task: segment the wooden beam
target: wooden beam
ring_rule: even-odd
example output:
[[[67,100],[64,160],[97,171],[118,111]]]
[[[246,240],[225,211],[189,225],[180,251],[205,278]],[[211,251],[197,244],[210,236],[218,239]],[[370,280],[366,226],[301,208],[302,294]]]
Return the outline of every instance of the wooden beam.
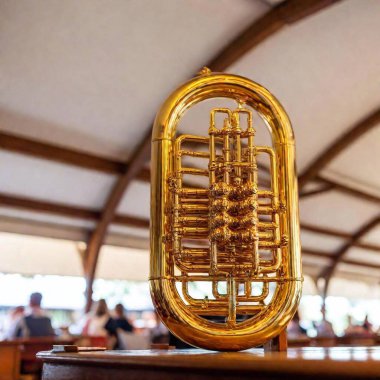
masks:
[[[319,187],[319,188],[307,191],[301,191],[299,195],[300,198],[304,198],[320,194],[327,192],[333,189],[334,189],[334,185],[330,184],[326,184],[326,185]]]
[[[302,250],[302,255],[313,257],[324,258],[328,259],[332,262],[334,260],[334,256],[325,252],[319,251],[312,249],[303,247]],[[341,262],[347,264],[362,267],[377,269],[380,269],[380,264],[372,263],[349,259],[345,259],[343,258]]]
[[[48,223],[27,219],[4,216],[0,216],[0,231],[8,233],[26,235],[50,238],[85,242],[88,238],[89,233],[88,229],[80,227],[74,227],[65,225]]]
[[[331,265],[322,272],[320,277],[325,278],[325,283],[324,296],[327,296],[328,286],[331,278],[337,266],[343,259],[345,254],[369,232],[374,228],[380,223],[380,214],[379,214],[368,222],[359,228],[340,249],[339,248],[333,257],[333,261]]]
[[[360,190],[347,185],[341,184],[335,181],[325,178],[324,176],[318,175],[315,179],[323,183],[327,186],[331,186],[331,189],[345,193],[349,195],[354,196],[363,200],[375,203],[380,204],[380,197]]]
[[[49,202],[23,197],[21,197],[0,193],[0,206],[20,209],[32,211],[41,212],[68,217],[89,220],[94,220],[98,219],[100,214],[98,211],[85,209],[80,207],[70,206],[63,204]]]
[[[240,59],[244,55],[255,47],[287,25],[297,22],[339,1],[340,0],[289,0],[282,3],[272,9],[250,25],[205,65],[214,71],[223,71]]]
[[[301,251],[303,255],[315,257],[321,258],[325,258],[331,260],[332,260],[332,255],[331,255],[328,253],[316,250],[315,249],[302,247]]]
[[[300,190],[299,197],[303,199],[312,196],[322,194],[326,192],[334,190],[343,193],[353,196],[360,199],[378,204],[380,204],[380,197],[375,195],[352,187],[332,180],[318,174],[315,179],[317,181],[325,185],[313,190],[308,191]]]
[[[0,132],[0,149],[11,151],[26,155],[32,156],[46,160],[65,164],[106,173],[118,175],[125,173],[128,168],[128,163],[124,163],[120,161],[113,160],[72,149],[66,148],[56,145],[3,132]],[[150,182],[150,169],[143,166],[136,176],[136,179],[145,182]],[[268,172],[268,168],[258,164],[259,168]],[[264,181],[265,185],[270,183],[268,181]],[[191,186],[191,183],[186,183],[187,186]]]
[[[101,216],[101,212],[97,210],[89,209],[58,203],[44,201],[23,197],[18,197],[0,193],[0,206],[27,210],[36,212],[40,212],[72,218],[98,221]],[[144,219],[123,214],[116,214],[112,222],[112,223],[117,224],[140,228],[149,228],[149,220]]]
[[[72,149],[67,148],[57,145],[43,142],[36,140],[11,134],[4,132],[0,132],[0,148],[6,150],[32,156],[50,161],[54,161],[93,170],[101,171],[106,173],[117,174],[122,174],[126,169],[126,164],[115,160],[108,159],[91,154]]]
[[[379,125],[380,121],[380,108],[373,113],[355,125],[337,139],[318,155],[307,167],[299,177],[299,188],[301,189],[308,182],[313,179],[337,156],[354,142],[370,130]]]
[[[60,203],[50,202],[24,197],[20,197],[3,193],[0,193],[0,206],[45,213],[67,217],[78,219],[91,220],[99,220],[101,213],[99,210],[89,209]],[[338,230],[329,228],[325,228],[305,223],[301,223],[301,230],[323,235],[330,236],[336,238],[349,239],[351,238],[351,234]],[[149,220],[124,214],[116,214],[111,224],[116,224],[139,228],[149,228]],[[376,245],[367,243],[357,242],[354,246],[359,248],[376,252],[380,252],[380,245]]]
[[[343,231],[335,229],[330,228],[326,228],[313,225],[304,223],[301,223],[301,230],[333,237],[336,238],[351,239],[352,235]],[[380,252],[380,245],[365,243],[359,241],[355,241],[353,245],[355,247],[376,252]]]
[[[65,205],[21,197],[10,196],[5,194],[0,194],[0,206],[29,210],[30,211],[41,212],[68,217],[90,220],[96,220],[101,216],[99,211]],[[149,226],[149,220],[120,214],[116,214],[112,223],[147,229]],[[308,225],[302,225],[301,228],[308,231],[347,239],[352,238],[350,234],[334,230]],[[332,260],[334,257],[326,253],[309,248],[303,248],[301,253],[310,256],[326,258]],[[358,261],[344,259],[342,262],[353,265],[375,268],[380,268],[380,265],[369,263],[365,263]],[[359,243],[353,245],[364,249],[380,252],[380,246]],[[28,224],[32,223],[28,220]]]
[[[86,242],[91,231],[87,228],[57,224],[47,223],[28,219],[0,216],[0,231],[8,233],[59,239],[81,242]],[[115,246],[147,250],[149,247],[149,241],[147,238],[130,235],[111,233],[106,236],[105,243],[106,244]]]
[[[361,249],[376,252],[380,252],[380,245],[378,245],[367,243],[363,243],[357,242],[353,244],[353,246]]]
[[[124,174],[128,167],[128,163],[124,163],[120,161],[110,159],[69,148],[67,148],[57,145],[4,132],[0,132],[0,149],[1,149],[39,158],[49,161],[57,162],[82,168],[116,175]],[[150,173],[148,168],[142,168],[135,179],[145,181],[150,181]]]
[[[365,262],[360,261],[356,260],[346,259],[344,259],[340,262],[342,263],[350,265],[364,267],[374,269],[380,269],[380,265],[375,263]]]
[[[380,215],[378,215],[367,223],[362,226],[350,237],[349,241],[340,248],[334,255],[334,262],[330,269],[329,268],[329,273],[334,271],[335,268],[339,263],[342,259],[345,253],[357,243],[369,232],[374,228],[380,223]]]
[[[0,132],[0,148],[6,150],[47,160],[80,167],[86,169],[98,171],[110,174],[120,175],[126,171],[129,164],[119,161],[113,160],[72,149],[66,148],[56,145],[3,132]],[[330,184],[330,187],[335,189],[366,200],[378,203],[380,198],[374,195],[363,192],[335,182],[317,175],[317,180],[326,184]],[[135,179],[146,182],[150,182],[150,172],[148,168],[142,168]],[[301,192],[300,197],[306,197],[330,190],[327,186],[319,191],[315,190],[307,192]],[[264,171],[268,171],[267,167],[262,165],[258,167]]]
[[[150,169],[148,168],[142,168],[137,174],[135,179],[145,182],[149,182],[150,184]]]
[[[301,230],[303,230],[314,233],[326,235],[333,237],[347,239],[351,238],[351,234],[347,233],[343,231],[331,228],[326,228],[306,223],[301,223]]]
[[[333,190],[350,195],[363,200],[375,203],[380,204],[380,197],[375,195],[352,187],[327,178],[321,175],[317,175],[314,180],[322,184],[322,186],[316,189],[310,190],[309,191],[301,190],[299,194],[299,198],[306,198],[312,196],[321,194]],[[269,173],[269,169],[261,164],[261,169]]]
[[[88,243],[86,255],[85,274],[87,286],[86,289],[86,311],[90,310],[92,302],[92,287],[95,275],[96,267],[101,246],[102,246],[108,227],[115,217],[116,209],[127,187],[139,173],[150,156],[151,129],[150,131],[150,127],[148,131],[132,156],[127,169],[123,175],[119,177],[110,194],[107,200],[98,223],[90,238]]]
[[[301,190],[299,194],[299,198],[306,198],[310,196],[318,195],[332,190],[338,191],[364,200],[376,203],[380,203],[380,197],[349,186],[340,183],[327,178],[321,175],[317,175],[315,178],[315,181],[320,183],[323,185],[321,187],[309,191]],[[270,173],[269,168],[262,164],[258,164],[259,169],[266,173]]]

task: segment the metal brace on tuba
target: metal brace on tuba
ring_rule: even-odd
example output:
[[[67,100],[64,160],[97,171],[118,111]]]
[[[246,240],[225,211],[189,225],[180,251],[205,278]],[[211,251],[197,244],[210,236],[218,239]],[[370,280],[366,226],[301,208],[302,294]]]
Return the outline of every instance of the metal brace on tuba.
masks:
[[[150,283],[152,298],[159,316],[172,333],[189,344],[206,349],[236,351],[258,346],[277,336],[284,330],[296,311],[301,293],[302,281],[299,233],[298,199],[293,132],[288,117],[280,104],[271,93],[261,86],[243,77],[205,71],[180,87],[170,95],[157,114],[153,130],[151,167],[151,238]],[[210,109],[210,122],[203,135],[181,134],[179,123],[186,110],[200,102],[211,99],[215,102],[223,98],[232,99],[237,106],[232,108],[222,107]],[[255,145],[254,115],[263,119],[272,136],[272,147]],[[269,184],[261,187],[258,160],[261,156],[267,159],[270,178]],[[205,169],[191,164],[189,158],[206,161]],[[199,296],[199,289],[209,289],[206,296]]]

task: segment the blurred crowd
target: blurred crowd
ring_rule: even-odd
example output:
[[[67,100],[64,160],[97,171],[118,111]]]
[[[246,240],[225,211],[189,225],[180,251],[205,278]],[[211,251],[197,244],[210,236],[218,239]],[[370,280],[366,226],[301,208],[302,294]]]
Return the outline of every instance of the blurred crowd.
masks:
[[[74,329],[77,332],[74,335],[68,326],[61,327],[57,330],[53,330],[51,319],[48,314],[42,307],[42,293],[32,293],[30,296],[29,305],[25,307],[21,306],[17,307],[10,311],[4,329],[4,338],[10,340],[20,338],[51,337],[69,338],[78,337],[89,340],[89,345],[94,345],[105,346],[110,349],[145,348],[150,348],[152,344],[166,344],[169,340],[168,332],[155,313],[151,316],[153,317],[148,326],[142,326],[129,318],[126,308],[120,303],[115,306],[113,310],[109,310],[106,300],[102,299],[94,303],[91,311],[83,316],[78,320]]]
[[[300,318],[299,312],[297,311],[294,317],[288,326],[287,330],[288,338],[293,339],[311,336],[319,338],[335,338],[337,335],[331,322],[326,318],[326,310],[323,306],[321,310],[322,317],[321,321],[311,321],[311,323],[305,324]],[[366,316],[363,322],[355,323],[354,324],[352,316],[348,315],[347,318],[347,326],[344,332],[344,337],[371,337],[379,332],[374,331],[372,324],[368,321],[368,316]],[[307,324],[309,328],[305,328]],[[313,330],[310,334],[309,330]]]
[[[143,349],[152,347],[152,344],[163,345],[171,344],[181,348],[181,342],[175,341],[175,337],[169,336],[169,332],[159,319],[157,313],[151,312],[149,323],[143,325],[129,315],[124,305],[120,303],[110,310],[105,299],[101,299],[94,304],[90,312],[81,316],[74,326],[64,326],[57,330],[53,329],[51,319],[46,311],[41,307],[42,299],[42,293],[31,293],[28,307],[19,306],[10,311],[5,325],[3,338],[8,339],[43,337],[59,337],[63,339],[81,339],[81,345],[100,346],[105,346],[109,349]],[[286,329],[289,340],[294,340],[312,337],[321,338],[336,338],[337,335],[332,324],[327,318],[324,306],[321,311],[322,317],[320,321],[309,321],[301,320],[298,311]],[[347,326],[344,332],[344,337],[361,338],[371,337],[378,333],[373,328],[367,317],[360,323],[355,322],[351,316],[347,316]],[[83,339],[87,339],[86,343]]]

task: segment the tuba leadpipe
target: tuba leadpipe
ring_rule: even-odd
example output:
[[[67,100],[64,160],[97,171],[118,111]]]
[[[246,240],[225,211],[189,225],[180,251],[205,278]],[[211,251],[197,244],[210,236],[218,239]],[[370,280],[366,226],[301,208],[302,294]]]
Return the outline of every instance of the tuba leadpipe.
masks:
[[[297,309],[301,293],[302,281],[299,230],[298,201],[294,138],[289,120],[282,106],[270,92],[258,84],[239,76],[215,73],[205,70],[201,74],[181,86],[170,95],[156,116],[152,136],[151,180],[151,237],[150,286],[152,298],[158,315],[173,334],[191,345],[207,349],[236,351],[258,346],[279,335],[286,327]],[[181,133],[180,122],[185,112],[198,103],[212,99],[214,103],[226,98],[236,106],[210,108],[209,121],[201,135]],[[257,118],[261,118],[269,130],[273,146],[256,145],[255,127]],[[261,185],[261,169],[258,161],[262,156],[268,160],[270,180],[265,186]]]

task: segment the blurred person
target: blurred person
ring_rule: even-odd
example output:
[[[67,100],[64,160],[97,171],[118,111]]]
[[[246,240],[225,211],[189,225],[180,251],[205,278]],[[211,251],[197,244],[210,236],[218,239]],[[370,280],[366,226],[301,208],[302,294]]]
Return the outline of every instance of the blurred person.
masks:
[[[94,312],[89,316],[83,329],[82,333],[90,337],[103,337],[107,339],[107,348],[114,348],[117,344],[117,329],[115,321],[110,315],[107,304],[105,299],[100,299],[96,304]]]
[[[115,319],[116,326],[117,328],[127,332],[131,332],[135,331],[133,326],[130,322],[127,317],[126,311],[124,307],[121,303],[120,303],[116,305],[114,310],[115,316],[114,321]]]
[[[316,325],[317,335],[317,337],[326,338],[335,338],[335,333],[332,325],[331,322],[327,321],[326,316],[326,310],[324,306],[323,306],[321,310],[322,316],[322,321]]]
[[[25,315],[25,307],[23,306],[18,306],[10,311],[4,325],[4,329],[5,333],[4,335],[4,339],[11,339],[15,337],[16,335],[16,330],[18,325],[20,321]]]
[[[13,338],[17,338],[42,337],[54,336],[55,334],[51,323],[51,319],[46,315],[45,311],[41,308],[42,298],[42,294],[38,292],[30,294],[29,307],[29,312],[24,316],[20,319],[16,326],[14,333]]]
[[[302,337],[306,337],[307,335],[306,329],[303,328],[300,324],[300,318],[298,309],[293,318],[288,325],[287,329],[288,337],[293,339]]]

